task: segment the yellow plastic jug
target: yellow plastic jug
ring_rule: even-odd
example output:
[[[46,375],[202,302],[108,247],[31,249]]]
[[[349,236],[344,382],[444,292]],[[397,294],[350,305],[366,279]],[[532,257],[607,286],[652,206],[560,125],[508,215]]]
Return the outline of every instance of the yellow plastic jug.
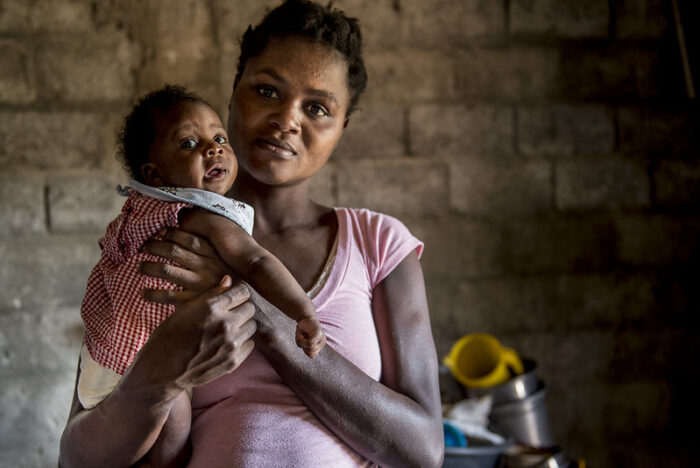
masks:
[[[523,372],[523,364],[517,353],[512,349],[504,347],[493,335],[485,333],[475,333],[466,335],[455,342],[449,354],[443,359],[443,363],[448,367],[453,375],[459,382],[468,387],[477,388],[491,387],[505,382],[511,377],[510,369],[517,375]]]

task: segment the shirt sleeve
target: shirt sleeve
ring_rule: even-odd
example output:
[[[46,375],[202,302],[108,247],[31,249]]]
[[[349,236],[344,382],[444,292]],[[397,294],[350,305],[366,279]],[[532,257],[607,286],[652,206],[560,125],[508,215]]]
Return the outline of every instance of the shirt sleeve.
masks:
[[[416,238],[401,221],[391,216],[362,209],[358,216],[360,223],[364,225],[364,238],[366,259],[369,269],[369,278],[372,289],[391,273],[406,257],[410,252],[415,251],[420,259],[424,246],[423,242]]]

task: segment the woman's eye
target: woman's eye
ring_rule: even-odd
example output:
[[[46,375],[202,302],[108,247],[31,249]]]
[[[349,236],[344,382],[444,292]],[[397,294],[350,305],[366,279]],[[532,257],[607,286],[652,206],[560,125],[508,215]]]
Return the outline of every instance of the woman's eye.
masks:
[[[309,104],[307,107],[307,111],[311,114],[315,116],[324,116],[329,115],[329,114],[326,108],[320,105],[316,104]]]
[[[180,146],[183,149],[192,149],[197,145],[197,141],[195,139],[191,138],[187,138],[187,139],[181,141]]]
[[[274,88],[270,86],[265,85],[257,87],[257,92],[261,95],[268,98],[275,98],[279,97],[277,92],[275,88]]]
[[[218,135],[214,137],[215,142],[221,145],[223,145],[227,143],[227,141],[226,137],[219,135]]]

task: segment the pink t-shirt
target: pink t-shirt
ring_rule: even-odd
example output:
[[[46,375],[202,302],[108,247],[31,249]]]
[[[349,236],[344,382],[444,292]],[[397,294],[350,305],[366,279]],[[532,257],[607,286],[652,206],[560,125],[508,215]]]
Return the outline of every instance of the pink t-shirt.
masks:
[[[355,452],[329,431],[282,380],[257,349],[236,371],[209,384],[195,389],[193,397],[193,420],[191,434],[193,452],[190,467],[269,467],[292,466],[346,467],[373,466],[370,462]],[[336,257],[327,281],[313,301],[330,346],[375,380],[379,380],[382,372],[379,341],[375,329],[371,304],[373,289],[413,250],[420,256],[423,246],[402,223],[392,217],[367,210],[336,208],[338,223],[338,243]]]

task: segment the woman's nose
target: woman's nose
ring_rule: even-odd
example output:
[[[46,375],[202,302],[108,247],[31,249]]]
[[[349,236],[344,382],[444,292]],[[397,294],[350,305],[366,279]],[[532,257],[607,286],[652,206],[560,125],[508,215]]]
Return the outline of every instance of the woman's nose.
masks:
[[[299,111],[293,103],[281,107],[270,116],[270,124],[282,132],[287,133],[297,133],[300,129],[300,118]]]

